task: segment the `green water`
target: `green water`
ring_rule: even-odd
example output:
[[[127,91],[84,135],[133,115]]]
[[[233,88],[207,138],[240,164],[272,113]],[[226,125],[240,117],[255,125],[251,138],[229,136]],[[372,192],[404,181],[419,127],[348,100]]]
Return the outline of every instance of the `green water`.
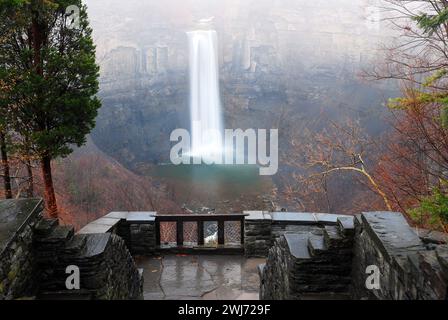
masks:
[[[242,208],[246,210],[253,209],[257,209],[261,206],[259,198],[271,192],[272,186],[271,177],[259,176],[259,167],[255,165],[160,165],[152,167],[147,173],[154,178],[159,179],[167,185],[175,200],[178,204],[193,208],[203,206],[215,208],[219,211],[238,210]]]
[[[172,165],[160,165],[151,170],[152,176],[189,181],[200,184],[205,183],[214,183],[235,184],[249,186],[255,186],[259,184],[262,179],[260,179],[258,166],[252,165]]]

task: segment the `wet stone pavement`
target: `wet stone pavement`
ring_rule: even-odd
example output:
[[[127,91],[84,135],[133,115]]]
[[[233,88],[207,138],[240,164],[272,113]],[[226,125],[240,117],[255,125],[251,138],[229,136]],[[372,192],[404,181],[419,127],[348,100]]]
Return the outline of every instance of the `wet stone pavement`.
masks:
[[[144,284],[144,300],[159,300],[163,299],[174,300],[190,299],[197,300],[203,299],[222,300],[258,300],[259,280],[257,269],[257,264],[264,263],[265,259],[248,259],[242,256],[208,255],[168,255],[157,257],[135,257],[138,268],[143,268]]]

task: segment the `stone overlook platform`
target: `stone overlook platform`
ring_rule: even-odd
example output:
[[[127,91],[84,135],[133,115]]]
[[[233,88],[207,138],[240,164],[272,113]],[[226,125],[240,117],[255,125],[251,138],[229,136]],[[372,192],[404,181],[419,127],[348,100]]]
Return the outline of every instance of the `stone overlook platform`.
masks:
[[[411,228],[401,213],[387,212],[367,212],[354,216],[317,213],[275,212],[250,211],[225,215],[159,215],[155,212],[113,212],[88,224],[75,235],[73,227],[59,225],[57,221],[42,218],[43,205],[41,199],[0,200],[0,299],[15,299],[29,297],[40,299],[252,299],[429,299],[448,299],[448,240],[446,234]],[[68,290],[65,285],[68,265],[79,266],[81,290]],[[373,265],[379,273],[379,285],[371,290],[366,287],[367,268]]]

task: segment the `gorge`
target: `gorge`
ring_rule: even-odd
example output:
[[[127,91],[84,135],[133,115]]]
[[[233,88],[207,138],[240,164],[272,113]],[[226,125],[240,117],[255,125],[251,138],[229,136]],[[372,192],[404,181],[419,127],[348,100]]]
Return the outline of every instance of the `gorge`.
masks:
[[[222,107],[222,122],[210,120],[229,129],[266,128],[279,128],[279,173],[272,178],[264,181],[268,188],[263,188],[265,198],[256,201],[270,203],[270,194],[281,194],[291,183],[295,168],[287,164],[290,159],[297,158],[291,148],[291,136],[309,131],[313,132],[326,126],[325,121],[342,119],[346,114],[356,115],[369,133],[376,134],[385,128],[380,105],[388,97],[395,96],[395,88],[387,84],[365,83],[359,76],[363,69],[380,54],[376,44],[388,41],[388,35],[382,32],[382,26],[377,27],[365,21],[365,17],[371,10],[371,0],[363,0],[354,6],[352,1],[338,0],[338,9],[334,10],[321,0],[310,3],[303,1],[282,0],[277,3],[270,1],[198,1],[194,3],[171,0],[162,5],[151,1],[133,1],[122,10],[118,10],[120,1],[87,1],[93,28],[101,71],[101,96],[103,104],[98,116],[96,127],[92,134],[92,141],[100,150],[136,174],[166,180],[166,167],[161,165],[169,162],[171,144],[169,136],[174,129],[191,127],[190,106],[190,40],[186,30],[216,30],[217,43],[217,76]],[[345,213],[353,199],[334,193],[329,197],[338,201],[332,210]],[[181,205],[192,197],[183,192],[175,192],[174,201]],[[202,29],[196,24],[201,18],[215,16],[211,26]],[[295,209],[296,202],[283,199],[274,199],[280,206]],[[199,206],[213,207],[215,204],[203,203]],[[191,172],[187,176],[197,175]]]

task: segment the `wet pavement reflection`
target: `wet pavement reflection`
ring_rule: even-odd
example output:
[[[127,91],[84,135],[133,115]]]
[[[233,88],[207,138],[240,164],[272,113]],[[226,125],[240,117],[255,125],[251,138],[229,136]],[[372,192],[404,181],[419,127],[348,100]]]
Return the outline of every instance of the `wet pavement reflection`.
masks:
[[[143,268],[144,284],[144,299],[151,300],[167,299],[171,300],[194,299],[231,300],[258,300],[259,278],[257,272],[257,265],[263,263],[265,259],[253,258],[248,259],[242,256],[208,255],[167,255],[158,257],[136,257],[137,267]]]

